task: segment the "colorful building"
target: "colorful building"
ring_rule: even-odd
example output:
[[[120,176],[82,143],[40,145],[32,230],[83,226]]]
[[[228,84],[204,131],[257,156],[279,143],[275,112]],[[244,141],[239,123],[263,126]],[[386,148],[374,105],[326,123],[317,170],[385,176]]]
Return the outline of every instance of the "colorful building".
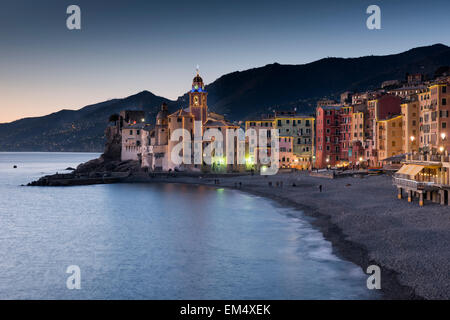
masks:
[[[316,157],[315,168],[324,168],[328,166],[333,166],[339,163],[340,159],[340,136],[341,138],[340,129],[341,125],[340,120],[340,112],[341,106],[319,106],[316,111]]]
[[[402,134],[403,142],[403,153],[409,153],[418,152],[419,147],[419,138],[420,140],[419,131],[419,125],[420,111],[419,104],[417,99],[417,95],[413,95],[413,96],[409,98],[409,101],[405,101],[401,106],[401,113],[403,118],[403,122],[402,126],[403,130]]]
[[[387,158],[397,155],[402,154],[403,150],[403,130],[402,126],[403,118],[400,114],[399,116],[395,116],[389,119],[377,121],[377,131],[376,135],[378,139],[378,154],[379,162]]]
[[[347,166],[349,165],[349,157],[352,149],[351,148],[352,134],[351,136],[352,130],[352,106],[342,106],[339,111],[340,133],[340,153],[338,165]]]
[[[353,108],[351,118],[351,141],[354,142],[358,141],[362,143],[365,141],[366,137],[365,122],[367,118],[367,106],[363,104],[359,104],[361,105],[357,105],[353,106]]]
[[[315,149],[315,118],[311,116],[303,116],[297,115],[295,111],[276,111],[273,117],[266,117],[259,120],[250,120],[245,122],[245,128],[247,132],[250,128],[256,130],[258,136],[261,129],[267,130],[268,149],[270,146],[270,129],[278,129],[280,140],[281,143],[281,137],[290,139],[292,154],[284,156],[285,161],[281,161],[283,157],[280,153],[280,163],[283,163],[284,167],[303,169],[310,169],[313,165]],[[255,158],[254,152],[249,152],[249,156],[253,156]]]
[[[427,91],[418,95],[420,107],[420,137],[419,146],[421,150],[427,152],[438,151],[442,152],[450,149],[449,131],[450,121],[450,111],[448,85],[446,84],[436,84],[429,87]]]
[[[378,144],[379,140],[377,136],[377,122],[391,118],[395,115],[401,114],[401,99],[402,98],[390,95],[384,95],[372,100],[368,101],[368,118],[365,124],[367,136],[366,147],[366,159],[370,167],[371,166],[379,166],[381,160],[378,154]]]
[[[294,161],[293,144],[293,137],[289,136],[280,136],[279,139],[279,167],[282,168],[291,168],[292,165]]]
[[[276,112],[273,124],[273,128],[278,129],[280,137],[292,137],[292,152],[295,157],[290,157],[291,162],[290,166],[300,169],[310,169],[313,164],[313,159],[315,148],[314,149],[315,141],[315,121],[314,117],[302,116],[295,115],[295,113],[288,114],[286,113]]]

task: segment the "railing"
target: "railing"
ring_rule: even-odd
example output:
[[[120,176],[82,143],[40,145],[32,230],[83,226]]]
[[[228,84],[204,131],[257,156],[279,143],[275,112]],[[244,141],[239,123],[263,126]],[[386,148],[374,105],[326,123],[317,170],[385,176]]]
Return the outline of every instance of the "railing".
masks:
[[[437,187],[436,183],[432,182],[420,182],[413,180],[396,177],[394,177],[393,180],[393,184],[397,186],[410,188],[418,190],[423,190],[428,188]]]
[[[427,154],[429,155],[417,154],[407,154],[406,157],[406,161],[411,161],[430,162],[450,162],[450,156],[448,155],[433,155]]]

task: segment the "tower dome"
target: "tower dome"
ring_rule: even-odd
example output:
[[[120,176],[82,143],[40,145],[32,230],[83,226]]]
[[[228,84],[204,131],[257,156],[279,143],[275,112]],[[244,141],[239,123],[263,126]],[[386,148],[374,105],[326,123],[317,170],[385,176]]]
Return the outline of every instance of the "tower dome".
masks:
[[[167,119],[169,114],[168,109],[168,107],[166,103],[163,103],[161,107],[161,109],[158,113],[156,118],[157,122],[157,124],[164,124]]]
[[[193,80],[192,87],[192,91],[200,91],[198,92],[204,91],[204,85],[203,80],[199,75],[198,70],[197,73]]]

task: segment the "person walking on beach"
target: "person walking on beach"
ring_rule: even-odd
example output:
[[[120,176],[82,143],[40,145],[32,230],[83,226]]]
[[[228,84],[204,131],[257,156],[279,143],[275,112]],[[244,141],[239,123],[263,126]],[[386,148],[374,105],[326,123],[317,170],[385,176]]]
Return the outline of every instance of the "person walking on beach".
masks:
[[[322,192],[322,185],[319,185],[319,190],[321,194]]]

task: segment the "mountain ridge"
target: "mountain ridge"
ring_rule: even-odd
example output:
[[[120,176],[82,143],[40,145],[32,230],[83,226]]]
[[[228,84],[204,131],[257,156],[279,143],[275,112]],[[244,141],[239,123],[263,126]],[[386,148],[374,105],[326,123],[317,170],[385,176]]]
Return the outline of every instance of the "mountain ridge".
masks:
[[[236,71],[223,75],[205,87],[208,92],[208,104],[211,110],[223,114],[231,120],[243,120],[279,108],[297,108],[299,113],[310,114],[314,112],[315,101],[323,97],[337,97],[343,91],[362,91],[376,89],[385,80],[404,79],[406,73],[422,73],[430,75],[441,66],[450,65],[450,48],[442,43],[429,46],[414,48],[403,52],[389,55],[354,57],[349,58],[327,57],[310,63],[300,64],[284,64],[274,63],[241,71]],[[45,116],[25,118],[8,123],[0,123],[0,151],[102,151],[104,143],[104,130],[108,122],[109,115],[124,109],[136,109],[145,111],[147,120],[153,121],[162,103],[167,103],[171,111],[189,105],[187,92],[174,101],[154,94],[145,90],[124,98],[112,99],[95,104],[91,104],[77,110],[64,109]]]

